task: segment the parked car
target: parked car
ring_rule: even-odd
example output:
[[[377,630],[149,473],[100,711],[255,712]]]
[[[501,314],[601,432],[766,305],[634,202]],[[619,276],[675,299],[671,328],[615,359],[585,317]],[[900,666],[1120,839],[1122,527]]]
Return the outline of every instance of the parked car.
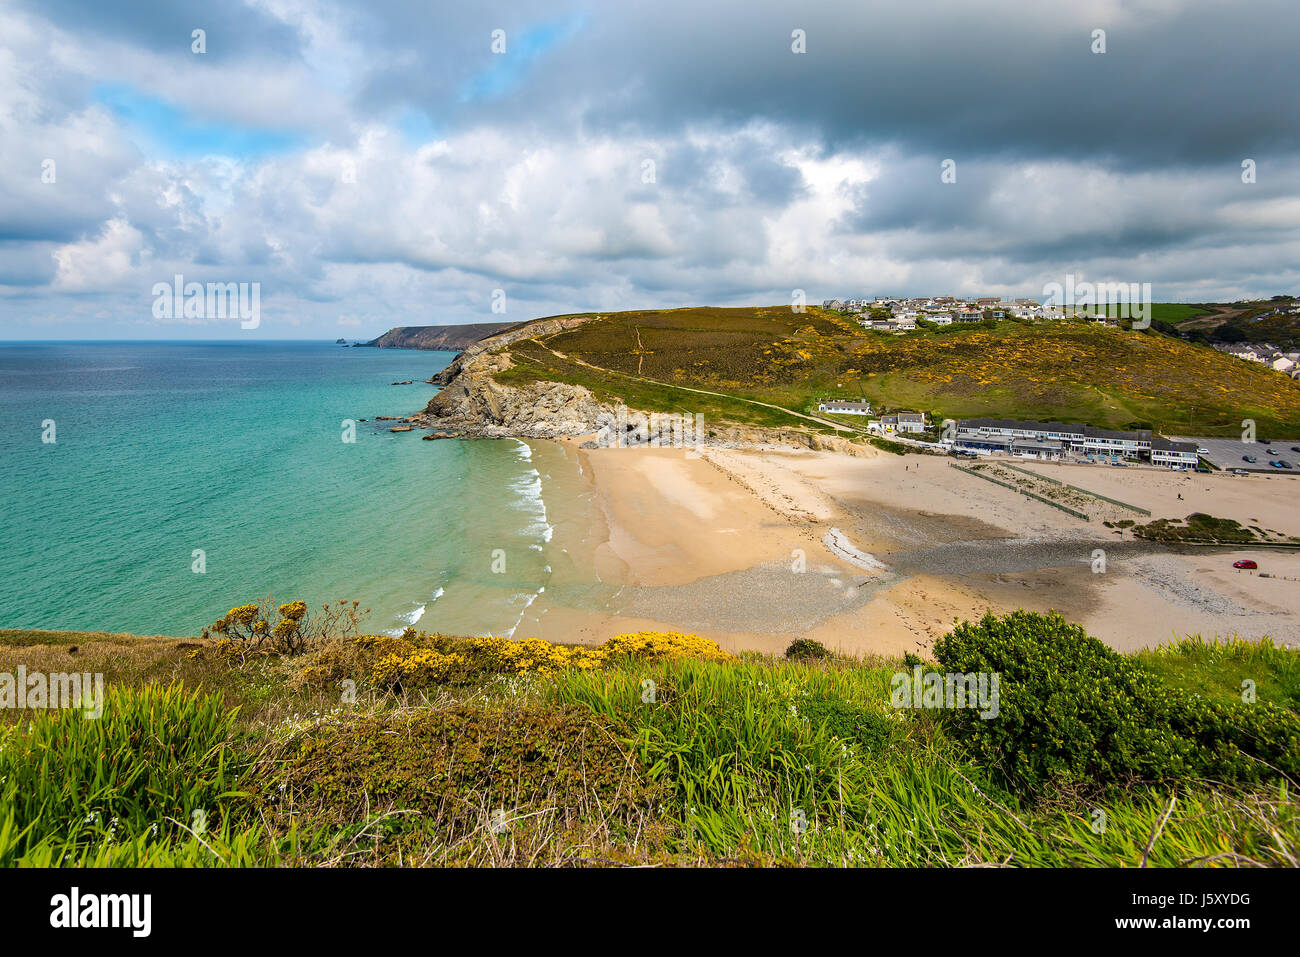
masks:
[[[1239,468],[1233,470],[1232,474],[1240,476],[1248,476],[1250,473],[1246,470]]]
[[[1279,460],[1270,460],[1268,464],[1272,467],[1278,469],[1283,468],[1283,463]]]
[[[1289,461],[1285,460],[1279,460],[1282,468],[1287,469],[1292,469],[1293,467]]]
[[[1244,559],[1233,562],[1233,567],[1237,569],[1248,569],[1253,570],[1258,568],[1257,562],[1249,559]]]
[[[1271,455],[1276,455],[1277,453],[1275,449],[1271,448],[1266,448],[1266,452]]]
[[[1211,469],[1203,465],[1197,465],[1194,470],[1198,473],[1210,473]]]
[[[1298,453],[1300,453],[1300,446],[1291,446],[1291,451]]]
[[[1197,447],[1197,453],[1201,455],[1208,455],[1211,451],[1205,447]]]
[[[1253,456],[1245,455],[1241,457],[1243,461],[1253,464],[1257,462],[1257,458]]]

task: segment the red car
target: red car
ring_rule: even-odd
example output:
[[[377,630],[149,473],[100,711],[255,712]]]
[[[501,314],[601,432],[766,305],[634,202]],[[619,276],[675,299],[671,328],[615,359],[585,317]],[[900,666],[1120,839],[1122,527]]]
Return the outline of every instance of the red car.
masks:
[[[1238,569],[1257,569],[1258,567],[1256,561],[1247,559],[1235,561],[1232,566]]]

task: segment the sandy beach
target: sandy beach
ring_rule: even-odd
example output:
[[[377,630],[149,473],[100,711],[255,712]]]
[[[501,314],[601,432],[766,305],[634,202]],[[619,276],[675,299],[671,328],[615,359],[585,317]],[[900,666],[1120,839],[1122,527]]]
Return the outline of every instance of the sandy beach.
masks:
[[[621,632],[647,629],[696,631],[732,650],[781,651],[796,637],[810,637],[842,652],[863,655],[924,651],[957,620],[1014,609],[1057,610],[1112,646],[1124,650],[1159,644],[1183,635],[1262,637],[1300,646],[1300,552],[1280,550],[1168,549],[1081,519],[956,469],[946,458],[925,455],[856,457],[803,450],[580,448],[582,437],[554,442],[580,478],[583,506],[555,518],[556,540],[573,559],[570,569],[528,608],[514,634],[594,643]],[[1190,474],[1151,469],[1015,463],[1022,467],[1149,510],[1153,517],[1183,518],[1194,510],[1300,536],[1297,478]],[[1237,557],[1254,557],[1269,577],[1231,568]]]

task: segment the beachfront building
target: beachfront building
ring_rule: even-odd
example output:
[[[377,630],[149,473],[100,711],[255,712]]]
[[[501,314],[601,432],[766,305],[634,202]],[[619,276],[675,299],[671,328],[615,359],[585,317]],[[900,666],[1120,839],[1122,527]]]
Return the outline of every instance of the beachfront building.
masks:
[[[817,411],[825,413],[860,415],[864,416],[872,414],[869,403],[864,401],[854,401],[838,399],[820,401]]]
[[[1124,431],[1108,430],[1085,426],[1082,451],[1086,454],[1135,459],[1140,458],[1151,451],[1152,434],[1150,430]]]
[[[896,433],[919,433],[925,431],[927,423],[925,413],[907,412],[902,412],[895,414],[881,416],[878,422],[869,423],[869,428],[877,428],[883,433],[889,434]]]
[[[1148,459],[1154,464],[1173,466],[1195,465],[1197,461],[1196,446],[1185,443],[1176,443],[1155,435],[1149,430],[1122,431],[1056,422],[1044,422],[985,418],[958,421],[953,445],[975,451],[1001,452],[1015,456],[1056,460],[1069,456],[1098,456],[1111,459]]]
[[[1007,451],[1014,457],[1048,461],[1060,461],[1065,453],[1063,444],[1059,441],[1052,440],[1020,439],[1013,439],[1010,443]]]
[[[1198,463],[1197,446],[1193,443],[1175,442],[1156,435],[1151,441],[1150,457],[1153,464],[1162,465],[1175,468],[1195,468]]]

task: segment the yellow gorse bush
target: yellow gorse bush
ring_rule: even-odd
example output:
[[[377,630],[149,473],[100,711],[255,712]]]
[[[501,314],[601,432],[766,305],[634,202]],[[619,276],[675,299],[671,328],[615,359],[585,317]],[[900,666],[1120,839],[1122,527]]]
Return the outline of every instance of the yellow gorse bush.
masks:
[[[375,662],[371,679],[378,686],[391,688],[397,686],[413,688],[423,687],[443,681],[456,668],[465,664],[465,658],[458,654],[444,654],[432,649],[423,648],[414,650],[407,655],[390,654]]]
[[[597,648],[569,647],[534,638],[515,641],[498,635],[456,640],[440,636],[411,637],[359,636],[351,643],[369,659],[372,682],[378,687],[413,689],[483,673],[553,676],[570,669],[598,670],[614,659],[631,657],[652,660],[691,658],[710,661],[724,661],[733,658],[712,641],[696,635],[674,632],[641,632],[616,636]]]
[[[607,656],[624,655],[655,660],[689,658],[712,661],[732,660],[733,656],[723,650],[714,642],[692,633],[645,631],[614,636],[599,647]]]
[[[537,638],[515,641],[500,637],[483,637],[469,640],[470,649],[486,658],[500,672],[553,674],[570,667],[585,669],[600,668],[604,661],[604,654],[598,649],[564,647]]]

